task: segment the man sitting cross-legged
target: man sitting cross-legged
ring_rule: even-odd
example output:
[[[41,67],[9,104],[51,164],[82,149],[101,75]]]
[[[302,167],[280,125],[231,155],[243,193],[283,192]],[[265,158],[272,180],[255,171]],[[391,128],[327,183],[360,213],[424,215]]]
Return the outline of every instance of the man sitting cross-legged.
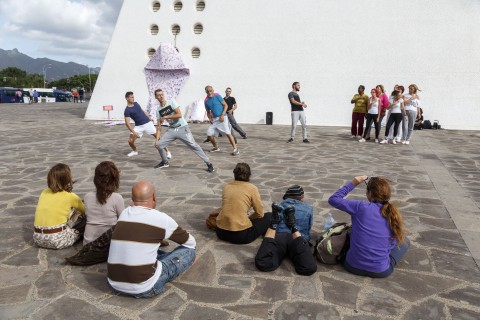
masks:
[[[255,258],[255,264],[258,269],[265,272],[272,271],[278,268],[286,255],[288,254],[294,265],[296,272],[301,275],[310,275],[316,272],[317,266],[313,253],[308,242],[310,238],[310,231],[313,221],[313,209],[310,205],[303,202],[304,192],[302,187],[295,185],[287,190],[280,205],[272,203],[272,216],[270,226],[266,233],[264,238]]]
[[[155,187],[150,183],[143,180],[134,184],[132,188],[132,195],[133,205],[125,209],[120,215],[111,242],[107,266],[108,282],[115,294],[131,296],[138,298],[149,298],[161,293],[166,283],[174,279],[188,268],[194,262],[196,242],[193,236],[180,227],[172,218],[165,213],[155,210],[156,204]],[[170,252],[165,252],[159,249],[162,239],[169,239],[181,245]]]

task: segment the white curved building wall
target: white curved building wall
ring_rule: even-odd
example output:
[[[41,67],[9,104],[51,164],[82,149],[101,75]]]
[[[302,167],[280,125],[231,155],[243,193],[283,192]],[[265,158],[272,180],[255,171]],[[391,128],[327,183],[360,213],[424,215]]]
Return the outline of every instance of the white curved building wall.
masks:
[[[480,129],[479,110],[480,100],[480,0],[411,0],[395,1],[373,0],[305,0],[297,1],[275,0],[205,0],[205,10],[196,11],[197,0],[182,0],[183,8],[178,12],[173,11],[176,0],[158,0],[161,5],[159,12],[152,11],[153,0],[125,0],[104,63],[85,117],[87,119],[106,119],[106,112],[102,111],[102,105],[114,105],[114,117],[122,119],[125,103],[124,92],[134,90],[137,101],[145,108],[148,100],[147,88],[143,69],[148,61],[148,48],[157,48],[160,42],[175,42],[170,27],[177,23],[182,29],[176,40],[176,45],[190,69],[191,75],[177,99],[182,106],[205,97],[204,88],[208,83],[222,95],[227,86],[231,86],[239,107],[236,118],[240,123],[264,123],[267,110],[274,113],[274,124],[290,124],[290,108],[287,97],[293,81],[301,81],[300,97],[308,103],[307,122],[312,125],[349,125],[351,120],[351,99],[359,84],[365,85],[368,91],[377,84],[383,84],[389,94],[396,83],[406,86],[415,82],[422,90],[420,95],[426,119],[440,120],[442,127],[450,129]],[[196,46],[201,50],[200,58],[193,58],[190,51]],[[196,23],[203,24],[203,32],[195,35],[193,28]],[[151,35],[150,28],[153,23],[159,26],[158,35]]]

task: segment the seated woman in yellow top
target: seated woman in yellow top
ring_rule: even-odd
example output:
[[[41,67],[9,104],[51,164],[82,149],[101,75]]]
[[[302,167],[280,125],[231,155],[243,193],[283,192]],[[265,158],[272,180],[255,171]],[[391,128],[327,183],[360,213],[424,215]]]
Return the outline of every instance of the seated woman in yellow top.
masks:
[[[52,167],[49,172],[47,178],[48,188],[44,189],[41,194],[36,209],[34,221],[34,230],[33,239],[35,244],[41,247],[55,249],[60,249],[68,247],[72,245],[79,240],[82,234],[78,230],[71,228],[66,224],[70,213],[75,208],[84,214],[85,210],[84,205],[80,197],[71,192],[73,185],[72,175],[68,165],[59,163]]]
[[[264,213],[263,205],[257,187],[250,183],[251,170],[247,163],[238,163],[233,171],[235,180],[223,186],[222,201],[222,207],[216,221],[217,224],[216,233],[219,239],[236,244],[246,244],[252,242],[259,236],[264,234],[270,225],[271,213]],[[253,213],[249,216],[249,209],[253,208]]]

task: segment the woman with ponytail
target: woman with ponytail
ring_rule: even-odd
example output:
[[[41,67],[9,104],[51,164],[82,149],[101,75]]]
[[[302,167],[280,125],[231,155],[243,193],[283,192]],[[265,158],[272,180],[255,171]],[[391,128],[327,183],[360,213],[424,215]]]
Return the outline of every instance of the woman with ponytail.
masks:
[[[389,180],[379,177],[357,176],[349,183],[338,190],[328,200],[330,205],[351,215],[352,223],[352,230],[350,238],[350,245],[344,264],[345,269],[353,274],[375,278],[383,278],[389,276],[398,262],[408,250],[410,243],[406,236],[402,217],[397,207],[390,202],[391,192]],[[368,201],[360,200],[348,200],[344,199],[352,190],[363,182],[367,185],[366,196]]]

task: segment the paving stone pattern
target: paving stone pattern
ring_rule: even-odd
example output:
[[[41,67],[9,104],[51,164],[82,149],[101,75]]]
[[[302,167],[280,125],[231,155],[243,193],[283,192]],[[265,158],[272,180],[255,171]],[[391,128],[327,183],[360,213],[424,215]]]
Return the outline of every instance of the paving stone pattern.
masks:
[[[242,125],[249,135],[247,140],[239,139],[240,156],[232,157],[227,139],[220,138],[221,153],[208,154],[218,171],[210,175],[201,160],[179,142],[172,146],[173,158],[168,169],[152,169],[160,159],[150,136],[138,140],[139,157],[128,158],[127,130],[124,125],[106,126],[82,119],[87,105],[62,103],[53,105],[0,105],[2,142],[0,154],[0,319],[309,319],[480,319],[480,278],[478,245],[480,241],[480,132],[470,131],[430,130],[415,131],[410,145],[381,145],[368,142],[362,144],[349,138],[349,127],[308,127],[311,144],[303,144],[299,138],[288,145],[290,126]],[[393,274],[387,279],[370,279],[349,274],[340,266],[318,265],[317,273],[309,277],[296,275],[292,264],[287,259],[275,272],[265,273],[257,271],[253,259],[262,240],[240,246],[218,241],[214,233],[206,228],[204,221],[209,212],[220,205],[222,185],[232,179],[234,164],[242,161],[249,163],[253,172],[252,181],[259,189],[266,209],[274,201],[280,201],[285,189],[293,184],[301,184],[306,192],[305,199],[315,207],[314,238],[320,231],[324,217],[330,210],[337,221],[348,221],[348,215],[328,207],[327,198],[339,187],[357,175],[388,176],[395,184],[393,198],[403,212],[412,246]],[[121,193],[128,205],[132,183],[145,178],[155,184],[159,198],[158,209],[166,212],[196,237],[198,246],[196,263],[184,274],[168,285],[160,296],[152,299],[134,299],[112,295],[106,283],[106,263],[83,268],[66,265],[63,259],[77,251],[81,245],[59,251],[36,248],[32,243],[33,217],[39,194],[46,185],[46,175],[51,166],[59,162],[69,163],[76,181],[74,192],[81,196],[94,189],[93,181],[94,167],[106,159],[114,161],[121,170]],[[194,124],[190,126],[196,139],[206,150],[212,147],[203,143],[207,124]],[[360,186],[350,195],[350,199],[363,199],[365,187]]]

